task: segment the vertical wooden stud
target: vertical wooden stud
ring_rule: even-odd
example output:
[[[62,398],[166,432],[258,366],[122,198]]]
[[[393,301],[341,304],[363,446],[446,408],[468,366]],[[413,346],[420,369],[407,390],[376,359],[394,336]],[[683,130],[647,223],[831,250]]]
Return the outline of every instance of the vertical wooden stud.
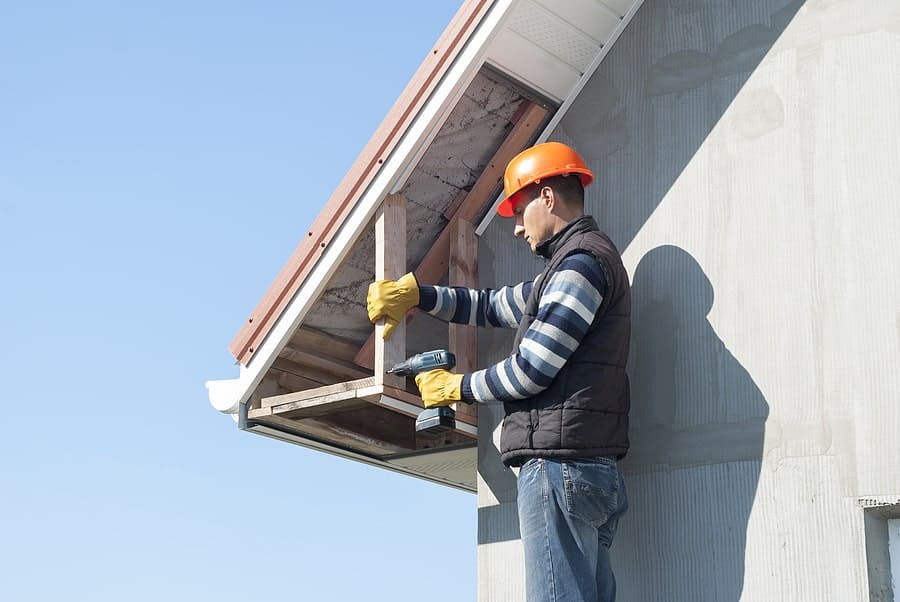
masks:
[[[477,260],[477,239],[474,226],[470,221],[455,218],[449,225],[450,233],[449,282],[450,286],[459,286],[474,288],[478,287]],[[456,373],[471,373],[476,369],[477,359],[477,332],[475,326],[456,324],[449,324],[449,348],[456,356],[457,362]],[[458,414],[476,416],[476,406],[460,403],[454,406]]]
[[[396,279],[406,274],[406,244],[407,240],[406,223],[406,200],[401,194],[386,196],[376,219],[376,243],[375,276],[376,280],[387,279]],[[375,357],[374,374],[376,384],[405,389],[405,378],[386,375],[385,371],[406,358],[406,328],[404,319],[394,328],[391,338],[385,341],[382,337],[385,325],[382,319],[375,324]]]

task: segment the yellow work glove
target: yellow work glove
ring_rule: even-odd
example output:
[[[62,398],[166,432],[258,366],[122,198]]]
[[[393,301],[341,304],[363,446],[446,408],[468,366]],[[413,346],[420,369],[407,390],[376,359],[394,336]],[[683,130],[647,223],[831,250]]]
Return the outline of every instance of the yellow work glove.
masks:
[[[449,405],[454,402],[461,400],[461,388],[462,374],[455,374],[443,369],[437,369],[417,374],[415,380],[426,408]]]
[[[382,337],[386,340],[391,336],[393,330],[409,309],[419,304],[419,291],[417,281],[412,273],[408,273],[397,280],[380,280],[369,285],[367,297],[367,310],[370,321],[374,323],[381,318],[385,318],[386,322]]]

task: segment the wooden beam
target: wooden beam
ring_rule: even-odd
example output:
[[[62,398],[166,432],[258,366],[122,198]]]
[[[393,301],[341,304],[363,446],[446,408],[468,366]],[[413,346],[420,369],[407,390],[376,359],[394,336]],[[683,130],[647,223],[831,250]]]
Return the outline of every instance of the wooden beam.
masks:
[[[289,381],[284,381],[287,383],[296,380],[297,384],[305,385],[307,383],[313,383],[309,386],[302,386],[295,389],[312,388],[336,383],[347,379],[342,379],[333,374],[328,373],[295,363],[284,358],[278,357],[272,365],[271,370],[294,377]]]
[[[450,223],[450,248],[449,285],[470,288],[477,288],[478,284],[477,269],[477,239],[474,225],[467,220],[456,219]],[[450,323],[448,326],[450,351],[456,355],[457,364],[455,372],[462,374],[474,372],[477,365],[477,331],[475,326]],[[471,417],[477,425],[477,406],[473,404],[458,403],[453,406],[460,421],[465,414]]]
[[[449,285],[470,288],[477,288],[478,284],[477,273],[477,240],[474,224],[465,220],[457,219],[450,223],[450,252]],[[457,361],[457,372],[474,372],[477,362],[477,332],[474,326],[450,323],[448,326],[450,351],[455,354]]]
[[[352,373],[338,374],[332,369],[321,369],[308,365],[296,363],[283,357],[279,357],[272,365],[271,371],[276,374],[279,385],[284,388],[286,393],[296,392],[344,382],[350,380],[356,380],[370,376],[370,373],[361,371]]]
[[[287,392],[294,392],[316,388],[322,386],[322,383],[292,373],[279,370],[273,365],[270,372],[276,380],[279,386]]]
[[[312,389],[261,398],[261,408],[249,411],[248,417],[254,419],[280,414],[292,410],[316,406],[324,412],[310,412],[310,414],[323,415],[329,412],[327,404],[353,398],[361,400],[372,405],[376,405],[408,417],[415,418],[424,407],[421,397],[406,391],[389,386],[376,385],[374,377],[319,387]],[[384,396],[410,404],[408,409],[402,409],[383,403]],[[463,416],[462,421],[473,426],[478,424],[471,417]],[[340,404],[335,403],[336,412],[341,410]],[[304,412],[298,412],[298,416]]]
[[[361,409],[369,406],[368,402],[355,396],[353,391],[346,391],[309,399],[277,405],[271,408],[272,414],[294,419],[300,419],[314,417],[326,417],[342,412]]]
[[[371,376],[370,372],[363,369],[351,362],[325,356],[309,351],[290,348],[284,348],[280,354],[278,359],[285,359],[302,367],[307,367],[311,369],[311,373],[320,373],[331,374],[337,377],[331,382],[338,382],[361,379]],[[316,380],[315,376],[308,376],[312,379]],[[299,376],[307,376],[301,372]]]
[[[407,240],[406,217],[406,199],[401,195],[390,195],[385,198],[376,219],[375,229],[376,247],[375,280],[386,279],[395,280],[406,274],[406,244]],[[383,319],[376,323],[373,335],[374,343],[374,372],[376,384],[382,385],[386,384],[402,388],[406,382],[404,378],[386,374],[387,370],[405,359],[406,349],[405,317],[394,328],[389,340],[382,339],[386,324]]]
[[[307,351],[311,350],[321,355],[325,355],[346,361],[352,361],[358,350],[357,345],[350,341],[344,340],[322,331],[305,326],[300,326],[286,345],[287,348]]]
[[[267,397],[262,400],[262,407],[248,411],[248,418],[257,421],[264,421],[275,418],[292,420],[294,429],[303,429],[310,425],[317,437],[324,437],[331,443],[343,447],[358,448],[361,441],[367,446],[382,446],[380,454],[395,453],[401,450],[410,451],[417,449],[417,439],[414,427],[414,414],[398,412],[393,408],[379,405],[382,398],[381,387],[374,385],[374,376],[366,379],[323,387],[313,390]]]
[[[463,201],[459,205],[450,222],[456,219],[475,220],[483,209],[485,204],[494,200],[492,194],[500,185],[506,165],[517,154],[523,150],[533,138],[547,116],[550,110],[525,100],[528,104],[510,132]],[[445,228],[415,270],[415,276],[421,284],[436,284],[448,270],[449,262],[450,233],[449,228]],[[369,339],[361,347],[354,360],[357,365],[369,368],[374,367],[374,336],[370,335]],[[411,320],[414,314],[409,314],[407,320]]]
[[[439,438],[417,435],[414,429],[414,420],[423,406],[419,397],[398,389],[376,385],[374,376],[360,380],[320,387],[309,391],[272,395],[261,400],[261,407],[252,409],[247,413],[250,420],[317,441],[383,458],[398,454],[403,454],[462,444],[473,441],[473,435],[459,430],[446,433]],[[471,424],[470,417],[457,413],[457,420]]]
[[[357,390],[369,387],[375,384],[374,377],[369,377],[363,379],[339,383],[331,385],[263,398],[262,400],[261,407],[269,407],[311,399],[331,395],[336,393],[351,392],[355,398]]]

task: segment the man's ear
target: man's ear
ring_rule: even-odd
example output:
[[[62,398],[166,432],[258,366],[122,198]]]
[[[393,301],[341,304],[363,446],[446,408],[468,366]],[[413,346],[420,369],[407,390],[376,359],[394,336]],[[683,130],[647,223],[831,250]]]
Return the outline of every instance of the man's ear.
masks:
[[[554,207],[558,201],[552,188],[548,186],[543,186],[540,191],[540,197],[542,202],[546,205],[549,210],[553,210]]]

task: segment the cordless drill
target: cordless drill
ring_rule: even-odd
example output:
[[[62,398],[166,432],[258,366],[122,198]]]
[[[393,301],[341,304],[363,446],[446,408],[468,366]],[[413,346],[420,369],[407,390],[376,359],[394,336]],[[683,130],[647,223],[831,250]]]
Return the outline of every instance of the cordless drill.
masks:
[[[417,354],[391,368],[387,373],[398,376],[405,377],[436,369],[444,369],[449,370],[455,367],[456,359],[454,354],[446,350],[440,349]],[[415,428],[416,432],[423,435],[436,437],[444,433],[455,429],[455,413],[453,409],[445,406],[426,409],[418,414],[416,419]]]

